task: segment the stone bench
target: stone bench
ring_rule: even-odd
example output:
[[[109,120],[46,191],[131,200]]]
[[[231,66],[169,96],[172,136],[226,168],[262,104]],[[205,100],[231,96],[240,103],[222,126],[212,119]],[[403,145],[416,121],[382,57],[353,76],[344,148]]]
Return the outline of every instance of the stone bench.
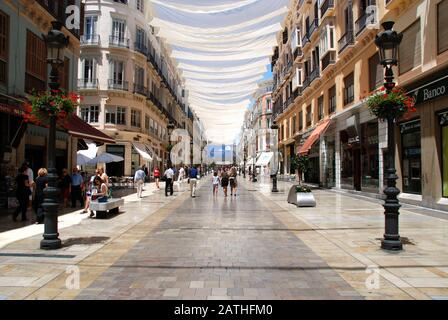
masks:
[[[124,203],[124,199],[118,198],[112,198],[105,202],[98,202],[97,200],[93,201],[90,202],[90,210],[95,211],[97,220],[98,219],[104,219],[106,216],[107,212],[114,214],[117,214],[119,211],[119,207],[123,205]]]

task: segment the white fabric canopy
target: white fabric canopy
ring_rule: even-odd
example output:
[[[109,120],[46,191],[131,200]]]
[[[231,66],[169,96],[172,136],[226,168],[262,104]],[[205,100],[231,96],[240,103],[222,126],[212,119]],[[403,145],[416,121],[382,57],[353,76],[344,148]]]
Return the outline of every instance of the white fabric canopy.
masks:
[[[244,114],[251,102],[251,98],[258,88],[258,84],[267,70],[273,50],[277,43],[276,34],[282,30],[282,23],[291,0],[243,0],[239,1],[227,0],[150,0],[154,17],[150,22],[159,37],[163,38],[170,47],[170,55],[175,61],[185,84],[185,88],[188,92],[188,102],[203,124],[208,139],[217,143],[229,143],[234,141],[244,123]]]
[[[142,158],[148,161],[152,162],[153,159],[152,158],[148,153],[146,148],[144,144],[134,142],[133,145],[133,146],[138,153],[142,156]]]
[[[264,166],[268,165],[271,160],[273,156],[273,152],[262,152],[258,159],[256,163],[256,166]]]

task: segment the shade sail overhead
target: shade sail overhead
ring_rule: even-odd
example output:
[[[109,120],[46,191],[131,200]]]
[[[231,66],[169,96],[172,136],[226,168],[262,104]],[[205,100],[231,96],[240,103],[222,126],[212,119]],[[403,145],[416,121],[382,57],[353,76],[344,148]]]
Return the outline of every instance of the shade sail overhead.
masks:
[[[207,137],[217,143],[229,143],[234,141],[244,123],[244,113],[251,103],[250,99],[259,87],[258,84],[267,70],[274,48],[277,44],[276,35],[282,28],[282,23],[290,5],[290,0],[244,0],[240,1],[226,0],[150,0],[153,17],[150,23],[155,28],[156,32],[170,47],[170,54],[185,81],[185,86],[189,93],[188,102],[203,124]]]
[[[259,157],[256,163],[256,166],[264,166],[268,165],[272,158],[274,154],[273,152],[263,152]]]

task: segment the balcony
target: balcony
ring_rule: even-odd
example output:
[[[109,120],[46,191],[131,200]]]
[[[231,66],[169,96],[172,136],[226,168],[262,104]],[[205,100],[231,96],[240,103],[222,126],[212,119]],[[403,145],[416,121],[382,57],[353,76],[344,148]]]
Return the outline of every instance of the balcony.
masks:
[[[98,79],[78,79],[78,90],[97,90],[98,88]]]
[[[334,9],[334,0],[324,0],[324,1],[321,5],[321,9],[320,7],[321,13],[321,21],[324,18],[326,13],[333,9]]]
[[[83,46],[99,46],[100,44],[100,35],[82,35],[80,39],[80,45]]]
[[[370,16],[366,14],[363,14],[355,23],[355,33],[357,37],[366,27],[367,23],[367,18]]]
[[[135,42],[134,45],[134,51],[138,52],[146,56],[148,52],[148,50],[147,46],[142,43],[138,42]]]
[[[129,43],[130,42],[129,39],[118,36],[110,36],[109,39],[109,46],[112,47],[125,48],[129,49],[130,48]]]
[[[298,57],[302,57],[303,56],[303,52],[301,48],[302,47],[297,47],[294,51],[293,57],[294,55],[294,59],[295,61]]]
[[[109,79],[108,82],[108,89],[111,90],[115,90],[128,91],[129,89],[129,83],[126,81],[115,79]]]
[[[349,30],[339,39],[338,43],[339,49],[339,53],[340,53],[346,48],[351,45],[354,45],[355,41],[353,30]]]
[[[309,40],[310,39],[312,35],[317,29],[319,24],[319,20],[316,18],[317,19],[313,19],[309,27],[308,36]]]
[[[302,95],[303,88],[302,87],[298,87],[294,90],[293,94],[293,98],[295,99],[300,96]]]
[[[310,34],[306,33],[305,34],[302,38],[302,48],[305,48],[308,43],[310,43],[309,35]]]
[[[312,0],[299,0],[298,3],[300,7],[305,3],[312,3]]]
[[[133,93],[135,94],[139,94],[145,96],[147,96],[147,91],[148,91],[146,87],[143,86],[145,85],[139,84],[134,84],[134,88]]]
[[[303,83],[303,87],[304,89],[310,86],[312,82],[316,79],[320,77],[320,75],[319,68],[317,67],[310,73]]]
[[[324,54],[321,60],[322,62],[322,71],[324,71],[329,65],[334,64],[336,59],[335,56],[335,51],[331,50],[330,50],[325,53]]]

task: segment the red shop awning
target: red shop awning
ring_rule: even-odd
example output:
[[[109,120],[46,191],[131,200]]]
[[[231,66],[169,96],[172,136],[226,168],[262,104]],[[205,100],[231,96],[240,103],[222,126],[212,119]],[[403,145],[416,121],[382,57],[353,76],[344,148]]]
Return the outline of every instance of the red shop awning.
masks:
[[[74,114],[71,118],[67,127],[69,134],[75,137],[85,139],[91,140],[96,142],[105,143],[115,143],[115,140],[109,136],[93,127],[75,115]]]
[[[326,119],[328,120],[325,120],[319,124],[317,126],[313,131],[311,135],[309,136],[305,142],[300,148],[298,154],[301,155],[306,155],[309,151],[313,145],[326,130],[328,127],[331,121],[331,119]]]

